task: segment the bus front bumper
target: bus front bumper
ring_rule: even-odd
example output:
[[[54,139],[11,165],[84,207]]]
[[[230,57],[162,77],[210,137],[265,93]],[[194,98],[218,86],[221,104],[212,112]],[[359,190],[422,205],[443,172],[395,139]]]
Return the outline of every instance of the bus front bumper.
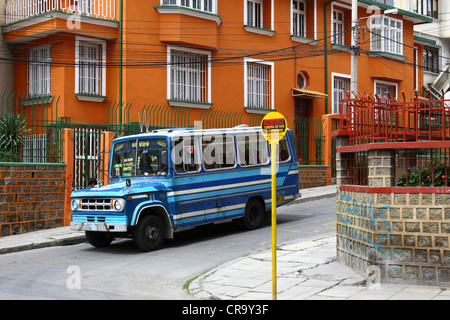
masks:
[[[104,223],[84,222],[71,222],[70,227],[71,230],[80,231],[84,231],[105,232],[127,232],[127,224],[125,223]]]

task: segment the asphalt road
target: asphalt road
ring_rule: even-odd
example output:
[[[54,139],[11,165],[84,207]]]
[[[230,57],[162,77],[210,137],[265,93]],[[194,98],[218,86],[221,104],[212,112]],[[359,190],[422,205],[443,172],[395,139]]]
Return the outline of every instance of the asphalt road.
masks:
[[[143,253],[137,248],[132,240],[125,239],[116,241],[108,248],[98,249],[86,244],[63,247],[55,247],[2,255],[0,262],[0,299],[134,299],[171,300],[192,299],[182,287],[186,281],[223,263],[236,258],[271,248],[271,228],[269,224],[260,229],[252,231],[243,231],[230,222],[196,228],[176,233],[175,239],[167,241],[163,249],[155,252]],[[277,209],[277,234],[278,244],[297,242],[310,237],[335,233],[335,198],[321,200],[287,206]]]

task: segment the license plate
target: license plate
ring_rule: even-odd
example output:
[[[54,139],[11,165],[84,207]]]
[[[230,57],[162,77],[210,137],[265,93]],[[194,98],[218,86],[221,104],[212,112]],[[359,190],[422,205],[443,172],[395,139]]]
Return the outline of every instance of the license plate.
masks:
[[[89,223],[88,227],[90,231],[97,231],[98,229],[97,230],[97,225],[93,223]]]

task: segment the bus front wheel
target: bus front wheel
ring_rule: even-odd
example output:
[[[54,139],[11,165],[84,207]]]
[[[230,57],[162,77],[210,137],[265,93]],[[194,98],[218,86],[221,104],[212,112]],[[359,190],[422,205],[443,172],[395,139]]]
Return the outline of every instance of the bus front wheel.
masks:
[[[98,247],[96,248],[101,248],[109,246],[114,239],[114,238],[115,237],[110,234],[102,232],[86,231],[85,233],[87,241],[93,246]]]
[[[265,210],[263,204],[259,200],[255,199],[250,199],[246,205],[244,217],[242,219],[242,224],[246,229],[251,230],[257,229],[263,226],[265,218]]]
[[[163,246],[165,239],[165,227],[163,221],[156,216],[150,215],[144,217],[138,224],[134,230],[133,234],[134,240],[136,244],[141,250],[149,252],[154,251],[159,249]]]

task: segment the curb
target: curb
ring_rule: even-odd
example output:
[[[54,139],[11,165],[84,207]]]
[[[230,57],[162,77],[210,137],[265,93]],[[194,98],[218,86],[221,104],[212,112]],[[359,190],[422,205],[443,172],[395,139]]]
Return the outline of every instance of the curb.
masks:
[[[320,200],[325,199],[336,197],[337,192],[333,193],[314,196],[302,197],[299,198],[284,205],[284,206],[288,206],[300,203],[304,203],[312,201]]]
[[[0,255],[4,254],[21,252],[24,251],[59,246],[67,246],[74,245],[86,242],[86,238],[84,234],[79,235],[73,235],[56,239],[45,239],[41,241],[32,243],[3,248],[0,248]]]

